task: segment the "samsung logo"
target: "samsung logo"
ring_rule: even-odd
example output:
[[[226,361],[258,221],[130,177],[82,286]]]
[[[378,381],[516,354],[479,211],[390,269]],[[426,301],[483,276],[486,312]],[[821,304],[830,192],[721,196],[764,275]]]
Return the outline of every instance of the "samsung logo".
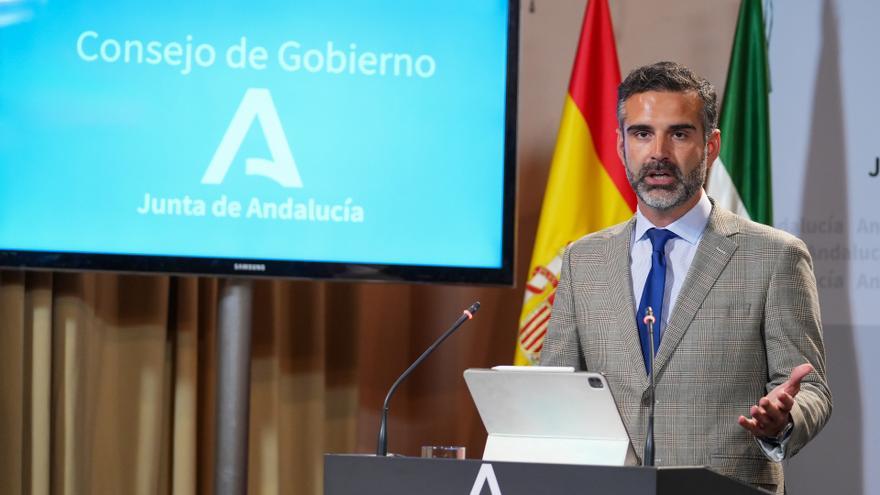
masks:
[[[263,272],[266,270],[266,266],[264,264],[242,263],[234,263],[233,267],[235,271],[256,271]]]

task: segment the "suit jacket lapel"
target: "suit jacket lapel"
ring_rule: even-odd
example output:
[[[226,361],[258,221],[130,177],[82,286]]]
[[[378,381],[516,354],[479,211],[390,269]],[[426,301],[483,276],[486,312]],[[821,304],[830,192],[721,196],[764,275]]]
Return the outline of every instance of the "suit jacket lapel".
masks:
[[[655,372],[660,372],[667,363],[681,340],[699,308],[737,248],[737,244],[729,237],[739,231],[740,219],[736,215],[720,209],[714,203],[707,226],[677,300],[674,311],[667,323],[655,361]]]
[[[615,312],[620,322],[621,337],[627,350],[629,361],[633,363],[641,363],[644,373],[639,374],[642,388],[648,387],[648,382],[641,350],[641,344],[635,318],[635,303],[633,299],[633,294],[631,270],[631,252],[632,234],[635,224],[634,216],[621,231],[612,238],[609,257],[611,261],[610,276],[612,280],[626,281],[626,283],[609,284],[617,289],[614,295],[615,307]]]

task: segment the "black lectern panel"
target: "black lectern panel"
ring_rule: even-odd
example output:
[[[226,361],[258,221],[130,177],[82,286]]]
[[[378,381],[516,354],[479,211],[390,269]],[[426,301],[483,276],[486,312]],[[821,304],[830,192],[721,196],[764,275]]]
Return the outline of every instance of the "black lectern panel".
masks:
[[[768,493],[721,475],[703,467],[675,467],[663,468],[584,466],[549,464],[498,462],[471,460],[426,459],[406,457],[379,457],[362,455],[325,455],[324,495],[362,495],[366,494],[407,495],[489,494],[518,495],[551,494],[628,495],[755,495]],[[497,491],[492,490],[492,484],[498,487]]]

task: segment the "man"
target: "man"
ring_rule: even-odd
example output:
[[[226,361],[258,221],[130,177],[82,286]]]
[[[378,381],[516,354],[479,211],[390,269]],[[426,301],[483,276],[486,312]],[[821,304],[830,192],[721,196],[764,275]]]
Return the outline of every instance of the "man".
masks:
[[[631,72],[618,89],[618,152],[638,199],[638,211],[630,221],[581,238],[566,249],[549,328],[540,360],[542,365],[572,366],[605,374],[636,452],[643,454],[649,409],[648,389],[649,341],[644,317],[650,305],[654,313],[655,433],[656,465],[709,465],[723,474],[783,494],[782,460],[795,454],[821,430],[831,413],[831,395],[827,384],[817,291],[811,258],[803,242],[787,233],[746,220],[714,205],[703,189],[709,166],[718,155],[721,144],[714,87],[682,65],[663,61]]]

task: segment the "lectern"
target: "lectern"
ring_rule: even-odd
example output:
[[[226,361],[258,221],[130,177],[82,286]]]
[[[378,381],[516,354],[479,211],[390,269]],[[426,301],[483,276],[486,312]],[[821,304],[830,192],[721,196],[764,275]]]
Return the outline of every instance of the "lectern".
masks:
[[[704,467],[619,467],[440,459],[428,459],[405,457],[378,457],[370,455],[329,455],[325,456],[324,483],[324,495],[366,495],[371,494],[394,495],[536,495],[571,495],[578,494],[601,495],[755,495],[770,493],[724,476]]]

